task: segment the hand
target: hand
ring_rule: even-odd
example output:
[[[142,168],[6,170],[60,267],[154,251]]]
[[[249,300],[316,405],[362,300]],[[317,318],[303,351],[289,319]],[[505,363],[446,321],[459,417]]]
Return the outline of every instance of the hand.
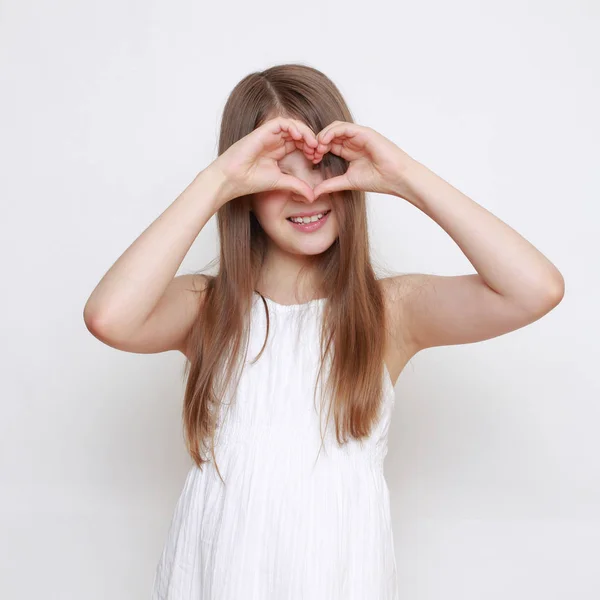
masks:
[[[304,181],[291,175],[282,174],[277,163],[288,154],[298,149],[305,153],[308,159],[312,160],[317,143],[316,137],[312,129],[299,120],[281,117],[277,117],[269,120],[233,144],[212,163],[211,167],[218,169],[225,179],[224,190],[225,202],[240,196],[277,189],[288,190],[307,198],[310,203],[314,200],[313,188]]]
[[[315,199],[320,195],[345,190],[359,190],[398,195],[403,188],[403,173],[405,169],[417,162],[392,142],[371,128],[343,121],[334,121],[315,136],[319,143],[314,153],[313,163],[317,164],[327,152],[331,152],[350,162],[345,174],[327,179],[317,185],[313,190]]]

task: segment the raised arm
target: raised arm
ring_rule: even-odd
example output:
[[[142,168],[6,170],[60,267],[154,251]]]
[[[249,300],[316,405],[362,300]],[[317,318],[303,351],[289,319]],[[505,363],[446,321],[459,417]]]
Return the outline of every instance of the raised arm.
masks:
[[[193,242],[222,202],[223,178],[218,170],[210,167],[199,173],[189,185],[163,213],[133,242],[104,275],[93,291],[84,308],[84,321],[89,331],[102,342],[121,350],[140,353],[153,353],[176,349],[184,353],[187,334],[196,316],[200,300],[198,296],[205,284],[204,275],[175,275]]]
[[[236,198],[269,189],[288,189],[313,200],[313,190],[306,182],[281,172],[278,163],[285,155],[299,148],[310,154],[316,145],[314,133],[303,123],[294,119],[279,117],[268,121],[228,147],[211,165],[199,173],[178,197],[126,250],[100,280],[86,303],[83,316],[88,330],[102,342],[121,350],[140,353],[154,353],[174,349],[188,355],[186,344],[191,327],[201,309],[206,280],[205,275],[175,275],[193,242],[213,214],[226,203]]]
[[[358,189],[394,195],[410,202],[439,224],[457,244],[478,273],[456,276],[441,276],[422,274],[401,275],[383,280],[395,343],[406,358],[427,347],[475,342],[491,338],[524,326],[540,318],[560,302],[564,293],[564,280],[557,268],[537,249],[508,225],[407,154],[391,141],[371,128],[351,123],[335,121],[318,133],[314,161],[318,162],[329,151],[350,162],[347,171],[342,175],[325,180],[314,189],[315,196],[347,189]]]
[[[554,308],[564,296],[564,280],[557,268],[534,246],[508,225],[421,164],[415,161],[403,171],[403,181],[396,194],[408,200],[440,225],[457,244],[478,273],[455,276],[443,276],[424,274],[408,274],[391,278],[387,283],[395,309],[396,327],[403,329],[413,354],[427,347],[472,343],[492,338],[525,326],[537,320]]]

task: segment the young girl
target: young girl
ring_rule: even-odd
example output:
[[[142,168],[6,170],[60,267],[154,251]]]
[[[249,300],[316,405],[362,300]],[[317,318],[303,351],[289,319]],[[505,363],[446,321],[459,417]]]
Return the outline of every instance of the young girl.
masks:
[[[391,600],[399,597],[387,485],[383,473],[395,383],[409,359],[427,347],[478,342],[518,329],[542,317],[562,300],[564,281],[557,268],[519,234],[370,127],[355,124],[338,88],[323,73],[306,66],[288,63],[246,76],[233,90],[223,111],[218,156],[117,260],[92,293],[84,312],[87,328],[107,345],[129,352],[152,353],[176,349],[185,354],[187,378],[183,414],[186,444],[194,462],[181,493],[154,579],[153,600]],[[390,194],[419,208],[451,235],[478,273],[458,276],[407,274],[377,279],[370,261],[365,198],[366,191]],[[192,243],[212,215],[217,215],[221,257],[216,275],[175,275]]]

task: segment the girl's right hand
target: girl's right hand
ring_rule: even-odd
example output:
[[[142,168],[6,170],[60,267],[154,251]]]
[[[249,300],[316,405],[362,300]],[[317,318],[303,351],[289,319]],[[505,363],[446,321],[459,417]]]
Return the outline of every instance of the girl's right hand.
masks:
[[[306,124],[298,120],[284,117],[277,117],[266,122],[233,144],[212,163],[211,167],[216,168],[224,178],[224,198],[221,205],[234,198],[260,192],[278,189],[291,191],[304,197],[311,203],[314,199],[313,189],[303,180],[280,172],[278,164],[286,155],[298,149],[302,151],[310,161],[313,157],[318,142],[314,133]]]

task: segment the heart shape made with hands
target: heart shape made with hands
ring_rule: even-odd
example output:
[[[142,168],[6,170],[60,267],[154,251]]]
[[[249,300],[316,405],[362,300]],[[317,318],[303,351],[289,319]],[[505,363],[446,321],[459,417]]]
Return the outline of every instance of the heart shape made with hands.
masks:
[[[393,142],[372,128],[345,121],[334,121],[315,134],[309,126],[300,120],[292,119],[284,119],[273,124],[275,135],[282,135],[286,149],[286,154],[296,149],[301,150],[311,162],[316,165],[329,153],[339,157],[349,164],[342,174],[326,178],[313,188],[303,181],[290,175],[282,175],[282,186],[304,196],[312,202],[321,195],[346,190],[360,190],[367,192],[390,194],[406,197],[411,193],[403,175],[417,163]]]
[[[300,121],[294,120],[288,131],[294,140],[296,149],[301,150],[309,161],[316,165],[322,161],[323,157],[330,153],[350,162],[361,159],[364,153],[363,149],[365,142],[361,133],[362,127],[355,124],[337,121],[331,123],[316,134],[309,126]],[[348,170],[346,173],[326,179],[312,189],[312,198],[307,198],[312,202],[322,194],[345,190],[360,189],[358,182],[348,178]],[[352,138],[359,138],[354,143]]]

